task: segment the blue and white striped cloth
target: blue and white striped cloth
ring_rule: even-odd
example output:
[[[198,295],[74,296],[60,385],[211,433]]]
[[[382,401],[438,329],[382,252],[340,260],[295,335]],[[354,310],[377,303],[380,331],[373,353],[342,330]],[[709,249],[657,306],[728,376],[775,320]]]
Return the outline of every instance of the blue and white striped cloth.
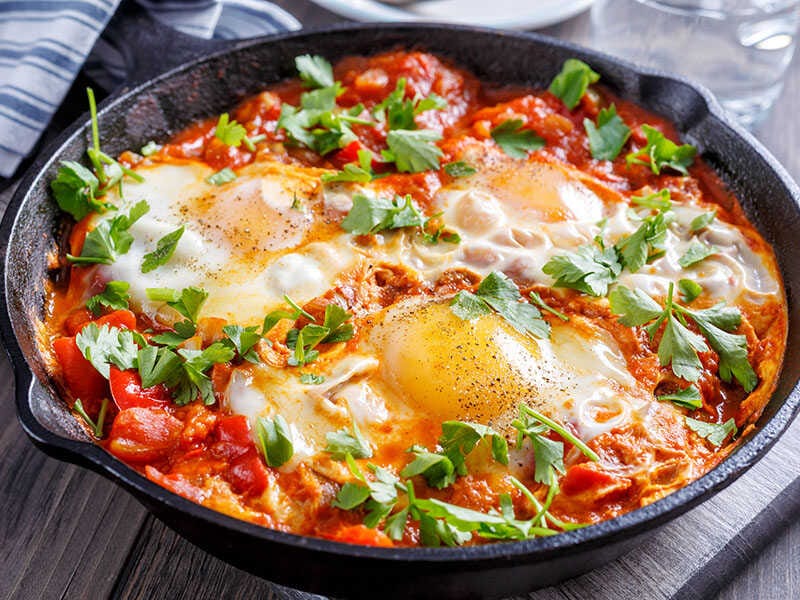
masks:
[[[100,37],[121,0],[0,0],[0,176],[11,177],[21,162],[33,149],[85,62],[90,76],[109,90],[125,79],[124,64],[111,34]],[[252,37],[287,30],[300,29],[300,24],[293,16],[265,0],[137,0],[154,18],[185,33],[199,37],[228,39]]]

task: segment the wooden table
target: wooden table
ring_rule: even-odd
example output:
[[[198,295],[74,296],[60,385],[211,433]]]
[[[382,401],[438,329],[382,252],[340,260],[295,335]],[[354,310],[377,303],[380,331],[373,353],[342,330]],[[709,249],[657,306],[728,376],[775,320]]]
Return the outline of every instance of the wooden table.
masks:
[[[4,358],[0,362],[0,379],[7,382],[0,394],[0,547],[0,598],[115,598],[168,599],[269,598],[286,595],[264,581],[238,570],[185,541],[149,515],[136,501],[115,485],[90,472],[50,459],[33,447],[18,425],[12,402],[12,372]],[[775,533],[775,540],[720,593],[720,598],[784,599],[800,596],[800,515],[792,516],[793,525]],[[800,153],[795,151],[800,141],[800,125],[797,118],[800,93],[800,64],[796,59],[790,68],[786,88],[771,117],[756,134],[797,179],[800,174]],[[326,25],[342,19],[312,5],[308,0],[276,0],[308,26]],[[581,42],[587,39],[588,16],[583,14],[561,25],[545,29],[544,33]],[[9,192],[0,195],[2,206],[8,201]]]

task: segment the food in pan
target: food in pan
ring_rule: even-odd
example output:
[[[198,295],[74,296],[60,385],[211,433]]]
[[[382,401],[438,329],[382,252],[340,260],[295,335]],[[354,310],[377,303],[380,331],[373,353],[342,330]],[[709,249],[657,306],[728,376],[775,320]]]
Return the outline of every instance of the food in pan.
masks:
[[[297,56],[299,78],[278,83],[227,113],[199,122],[166,141],[113,157],[103,153],[95,125],[88,166],[65,161],[52,184],[53,197],[65,212],[69,235],[63,254],[55,256],[41,343],[54,379],[98,443],[152,481],[199,504],[267,527],[351,543],[385,546],[457,545],[545,536],[602,521],[653,502],[711,470],[754,424],[774,388],[786,340],[786,304],[774,254],[715,175],[663,119],[613,95],[587,64],[568,60],[546,91],[488,84],[436,55],[398,51],[370,57],[346,57],[333,68],[320,56]]]

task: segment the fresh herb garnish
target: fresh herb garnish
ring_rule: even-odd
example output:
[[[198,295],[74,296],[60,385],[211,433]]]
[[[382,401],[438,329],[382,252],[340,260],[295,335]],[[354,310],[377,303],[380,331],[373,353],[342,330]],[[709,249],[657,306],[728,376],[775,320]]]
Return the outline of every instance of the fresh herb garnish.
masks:
[[[352,182],[365,183],[371,181],[374,175],[372,171],[372,154],[369,150],[361,149],[357,153],[359,163],[348,163],[343,166],[341,171],[332,174],[328,173],[322,175],[321,179],[323,183],[343,182]]]
[[[689,279],[680,279],[678,282],[678,288],[682,296],[682,302],[689,304],[702,294],[703,290],[702,286],[693,280]]]
[[[272,421],[264,417],[259,417],[256,423],[256,435],[258,439],[259,446],[268,466],[273,467],[279,467],[289,461],[293,455],[294,450],[291,432],[287,423],[281,415],[276,415]]]
[[[660,174],[663,167],[668,167],[688,176],[687,168],[691,165],[697,152],[696,148],[689,144],[678,145],[664,136],[662,132],[644,123],[641,127],[645,134],[647,142],[646,146],[637,151],[629,153],[626,158],[628,165],[637,164],[649,166],[654,174]]]
[[[161,146],[155,142],[151,140],[140,149],[140,154],[145,157],[148,157],[154,154],[160,150]]]
[[[85,358],[90,362],[95,369],[107,379],[110,375],[110,365],[112,364],[122,370],[126,370],[136,366],[138,348],[131,330],[114,327],[105,324],[99,327],[96,323],[92,322],[85,326],[75,337],[76,344]]]
[[[353,337],[354,332],[352,324],[345,322],[353,316],[336,304],[330,303],[326,307],[323,325],[312,323],[307,325],[300,330],[292,329],[287,333],[286,342],[287,347],[294,351],[287,361],[290,366],[303,366],[317,359],[320,353],[314,348],[321,343],[337,343],[347,341]]]
[[[321,375],[310,373],[301,373],[299,378],[301,383],[305,385],[319,385],[325,382],[325,377]]]
[[[345,459],[348,454],[355,458],[371,458],[373,454],[372,449],[368,441],[362,435],[355,421],[352,422],[352,433],[346,429],[342,429],[335,432],[330,432],[326,434],[327,445],[324,450],[332,455],[332,459],[341,461]]]
[[[50,185],[60,209],[72,215],[75,220],[79,221],[91,212],[103,212],[108,206],[97,199],[99,184],[97,177],[89,170],[76,162],[70,161],[62,161],[57,175]]]
[[[446,231],[446,226],[441,220],[442,213],[438,213],[425,220],[422,226],[422,232],[425,242],[429,244],[437,244],[440,240],[447,243],[458,244],[461,240],[459,233]]]
[[[717,248],[713,246],[710,246],[695,239],[693,242],[684,254],[679,258],[678,262],[681,267],[686,268],[698,263],[718,252]]]
[[[691,221],[690,226],[690,231],[695,232],[699,231],[709,226],[715,219],[717,214],[717,210],[715,208],[714,210],[700,214]]]
[[[571,288],[593,296],[605,296],[608,292],[608,286],[616,281],[622,269],[616,248],[602,248],[595,244],[581,246],[575,251],[553,257],[543,266],[543,272],[555,279],[554,287],[562,287]]]
[[[332,66],[324,57],[317,55],[302,55],[295,58],[295,65],[301,79],[308,87],[315,88],[326,88],[334,85],[334,79]]]
[[[628,326],[640,326],[651,323],[644,328],[652,340],[662,324],[665,324],[658,350],[659,361],[662,366],[671,364],[674,375],[690,382],[696,382],[701,375],[702,365],[696,352],[707,352],[709,344],[719,356],[719,374],[722,380],[728,382],[735,378],[748,393],[758,384],[758,378],[748,360],[746,336],[729,333],[741,325],[741,313],[735,307],[728,307],[721,303],[707,309],[693,310],[673,302],[673,284],[670,285],[665,304],[663,308],[649,296],[640,290],[632,290],[624,286],[617,286],[609,296],[612,312],[620,316],[620,322]],[[687,318],[691,319],[699,329],[702,335],[690,331],[687,326]]]
[[[416,173],[428,170],[438,170],[440,166],[439,161],[444,152],[434,143],[442,138],[441,133],[431,130],[403,130],[399,129],[390,131],[387,136],[388,149],[381,152],[385,161],[394,162],[398,172]]]
[[[193,323],[197,321],[197,317],[202,306],[208,296],[208,292],[200,288],[194,286],[190,286],[179,291],[171,288],[147,288],[146,293],[149,300],[159,302],[164,302]]]
[[[623,264],[630,272],[634,273],[641,269],[646,263],[664,255],[665,251],[664,245],[666,238],[669,213],[659,212],[658,214],[644,218],[639,228],[633,233],[618,240],[615,247]]]
[[[227,166],[219,171],[207,177],[206,178],[206,182],[211,185],[220,186],[233,181],[236,180],[237,176],[235,172]]]
[[[457,161],[455,162],[448,163],[443,166],[446,173],[452,177],[457,178],[470,176],[476,173],[477,171],[473,166],[463,161]]]
[[[147,273],[167,263],[174,253],[185,229],[183,224],[177,229],[167,234],[157,241],[157,245],[155,250],[144,255],[141,270],[142,273]]]
[[[694,410],[702,407],[702,397],[698,388],[694,385],[691,385],[679,391],[666,394],[658,395],[655,397],[660,401],[669,401],[679,406]]]
[[[214,395],[213,386],[207,372],[215,364],[228,362],[234,358],[236,350],[221,342],[215,342],[203,350],[178,349],[178,355],[183,359],[182,368],[173,373],[166,383],[173,393],[174,402],[179,405],[184,405],[200,397],[205,405],[212,405],[216,400]]]
[[[314,323],[316,319],[309,313],[305,311],[294,301],[288,296],[284,294],[284,299],[289,306],[294,310],[288,311],[280,309],[270,312],[265,318],[263,323],[261,335],[266,335],[280,320],[287,319],[294,321],[302,316]]]
[[[503,122],[492,129],[490,133],[493,139],[507,155],[515,158],[522,159],[527,158],[529,151],[535,151],[545,146],[545,141],[529,129],[522,129],[524,122],[520,119],[511,119]]]
[[[80,399],[76,399],[73,405],[73,410],[79,414],[90,427],[95,438],[100,439],[102,438],[105,419],[109,402],[108,398],[104,398],[101,403],[96,422],[87,414]]]
[[[472,320],[495,311],[513,327],[522,334],[528,334],[541,338],[549,337],[550,329],[549,324],[541,318],[541,312],[530,303],[522,301],[522,296],[516,284],[502,273],[492,272],[482,281],[474,294],[467,291],[461,291],[451,300],[450,309],[455,315],[464,320]]]
[[[225,325],[222,329],[228,340],[241,358],[255,364],[259,363],[260,359],[254,347],[262,338],[257,326],[244,327],[239,325]]]
[[[101,293],[93,296],[87,300],[86,306],[95,316],[99,316],[103,307],[115,310],[128,309],[130,296],[128,292],[131,284],[121,281],[109,281]]]
[[[565,322],[569,321],[569,317],[565,314],[551,307],[543,300],[539,294],[532,290],[529,294],[532,302],[541,309],[552,314],[561,320]]]
[[[414,204],[410,195],[406,195],[404,199],[397,195],[391,200],[385,198],[368,196],[364,194],[353,194],[353,206],[341,224],[343,229],[355,235],[363,235],[376,233],[380,231],[407,227],[424,226],[424,217]]]
[[[74,264],[112,264],[119,255],[126,254],[133,242],[133,237],[128,230],[136,221],[149,211],[149,205],[144,201],[140,201],[131,208],[128,215],[119,215],[102,221],[86,235],[80,256],[67,255],[67,260]]]
[[[250,138],[247,134],[245,127],[234,120],[230,120],[229,113],[224,113],[219,117],[215,132],[215,137],[230,147],[239,147],[243,143],[249,151],[255,152],[255,144],[267,138],[264,134]]]
[[[395,89],[380,103],[373,108],[372,114],[378,121],[385,122],[390,130],[402,129],[414,131],[417,127],[414,117],[419,114],[428,110],[440,110],[447,107],[447,102],[442,98],[434,93],[424,98],[418,95],[412,99],[405,99],[407,80],[402,77],[397,80]]]
[[[598,81],[601,76],[594,71],[585,63],[577,59],[567,59],[564,63],[561,70],[552,81],[549,87],[550,92],[561,99],[570,110],[574,109],[578,104],[585,93],[589,85]]]
[[[673,204],[671,200],[671,195],[669,189],[661,189],[661,190],[642,196],[631,196],[631,202],[638,205],[655,210],[666,212],[672,209]]]
[[[631,134],[631,130],[617,114],[615,104],[599,111],[596,124],[586,117],[583,122],[588,137],[590,150],[594,159],[601,160],[613,160],[618,156]]]
[[[137,355],[138,369],[143,388],[149,388],[166,382],[173,378],[174,374],[181,369],[181,360],[179,356],[169,348],[163,347],[159,348],[150,345],[146,345],[139,350]]]
[[[731,435],[735,435],[738,431],[734,418],[731,418],[723,423],[710,423],[698,420],[685,416],[684,418],[687,426],[701,437],[706,439],[711,444],[718,447],[722,445],[726,438]]]

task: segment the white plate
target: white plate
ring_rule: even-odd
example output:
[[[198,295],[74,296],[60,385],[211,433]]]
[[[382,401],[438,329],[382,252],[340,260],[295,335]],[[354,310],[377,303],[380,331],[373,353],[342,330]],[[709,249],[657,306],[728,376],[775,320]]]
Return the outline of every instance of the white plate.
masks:
[[[593,0],[428,0],[406,7],[397,7],[371,0],[312,0],[317,4],[331,11],[352,19],[363,21],[416,21],[445,22],[503,28],[536,28],[548,26],[571,17],[585,10],[592,4]]]

